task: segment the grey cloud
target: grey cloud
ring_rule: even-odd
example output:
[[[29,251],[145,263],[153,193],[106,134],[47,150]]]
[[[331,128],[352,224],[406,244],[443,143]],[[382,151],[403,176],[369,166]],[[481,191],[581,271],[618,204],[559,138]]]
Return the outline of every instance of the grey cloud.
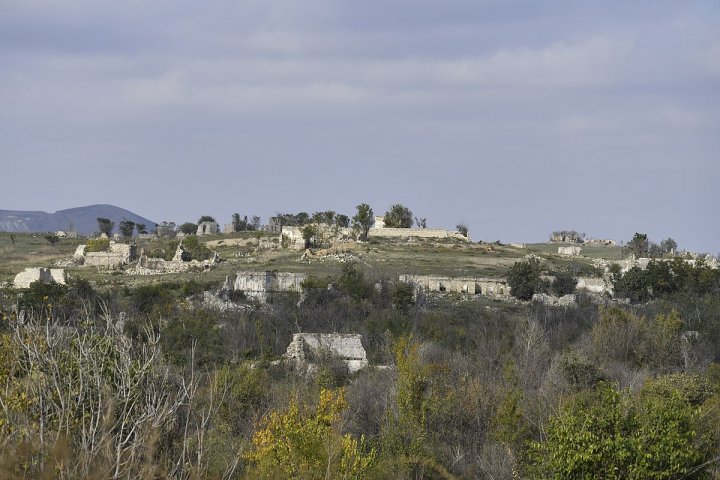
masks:
[[[479,240],[542,240],[553,228],[568,227],[623,240],[644,229],[654,238],[671,235],[687,247],[715,251],[720,227],[706,219],[718,200],[720,97],[720,14],[713,2],[658,2],[415,1],[181,1],[127,2],[5,0],[0,9],[0,161],[15,181],[0,191],[2,208],[57,209],[98,202],[115,203],[150,218],[183,221],[207,212],[223,218],[238,210],[269,216],[277,211],[335,209],[350,213],[357,203],[368,202],[380,213],[392,202],[405,202],[433,225],[451,227],[463,218]],[[38,191],[53,191],[54,195],[23,196],[23,188],[31,178]],[[211,185],[208,195],[195,194],[195,182]]]

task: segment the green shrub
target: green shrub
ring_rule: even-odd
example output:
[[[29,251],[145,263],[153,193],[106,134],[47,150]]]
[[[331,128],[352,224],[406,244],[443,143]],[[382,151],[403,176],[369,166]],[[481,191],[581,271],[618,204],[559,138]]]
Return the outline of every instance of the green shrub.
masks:
[[[556,295],[561,296],[572,294],[575,290],[576,286],[578,282],[576,278],[566,273],[560,273],[556,274],[555,278],[552,283],[552,290]]]
[[[413,303],[414,286],[410,283],[402,282],[398,282],[394,284],[391,293],[391,300],[393,305],[396,309],[403,310],[409,308]]]
[[[538,292],[541,287],[541,280],[540,275],[541,271],[540,262],[537,258],[529,258],[528,260],[516,262],[510,269],[508,277],[508,283],[511,288],[511,295],[522,300],[527,300],[531,299],[533,294]]]
[[[106,252],[110,250],[110,240],[107,238],[99,238],[95,239],[89,239],[86,244],[85,249],[85,253],[100,252]]]
[[[371,298],[374,291],[373,285],[365,276],[355,263],[345,263],[342,267],[342,271],[337,283],[339,289],[344,293],[351,296],[357,300],[367,299]]]
[[[714,453],[714,437],[698,430],[700,414],[677,390],[667,395],[642,394],[638,396],[625,396],[611,386],[602,383],[591,396],[580,397],[568,405],[557,415],[551,418],[543,441],[531,444],[531,467],[536,478],[567,478],[592,480],[601,478],[654,479],[706,478]]]
[[[207,248],[205,244],[200,242],[197,236],[191,235],[183,239],[183,246],[186,252],[190,253],[193,260],[197,260],[199,261],[206,260],[212,257],[213,251]]]

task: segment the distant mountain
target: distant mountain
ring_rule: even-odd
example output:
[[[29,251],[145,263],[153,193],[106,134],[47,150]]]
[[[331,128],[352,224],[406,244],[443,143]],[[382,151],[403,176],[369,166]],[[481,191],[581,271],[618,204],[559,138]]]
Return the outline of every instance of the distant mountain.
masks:
[[[137,223],[144,223],[148,232],[154,228],[155,222],[124,209],[111,205],[99,204],[68,209],[50,213],[38,211],[22,211],[0,210],[0,231],[13,232],[49,232],[75,230],[82,234],[89,234],[98,231],[97,218],[107,218],[116,223],[113,232],[117,232],[121,221],[127,219]]]

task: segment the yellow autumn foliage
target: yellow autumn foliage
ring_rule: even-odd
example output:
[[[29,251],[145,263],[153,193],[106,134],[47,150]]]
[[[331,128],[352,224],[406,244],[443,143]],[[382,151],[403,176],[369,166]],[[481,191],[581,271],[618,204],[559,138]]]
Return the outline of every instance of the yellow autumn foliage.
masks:
[[[314,409],[307,406],[302,407],[294,400],[285,411],[273,411],[262,420],[261,427],[253,436],[253,449],[246,456],[255,469],[251,471],[252,478],[323,479],[340,479],[344,480],[361,479],[372,464],[376,456],[376,452],[373,448],[366,454],[365,438],[355,439],[348,434],[341,434],[342,413],[348,406],[343,390],[321,389],[318,405]]]

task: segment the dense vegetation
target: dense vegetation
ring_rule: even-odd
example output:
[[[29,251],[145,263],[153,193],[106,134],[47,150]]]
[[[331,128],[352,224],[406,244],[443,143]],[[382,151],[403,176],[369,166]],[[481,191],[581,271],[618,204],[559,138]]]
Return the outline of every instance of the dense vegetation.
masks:
[[[328,277],[309,277],[303,284],[305,294],[275,298],[272,304],[225,312],[207,309],[194,300],[219,286],[190,280],[105,290],[78,279],[68,285],[34,284],[27,291],[0,290],[0,478],[474,478],[683,479],[716,478],[720,434],[720,290],[716,270],[674,262],[616,276],[616,288],[639,293],[633,298],[646,303],[598,305],[583,297],[571,308],[420,295],[408,284],[393,283],[350,262]],[[361,333],[371,363],[392,368],[371,368],[351,376],[337,357],[321,357],[313,374],[298,373],[275,363],[297,331]],[[539,273],[531,260],[518,269],[536,283]],[[571,288],[572,276],[558,275],[557,293]]]

